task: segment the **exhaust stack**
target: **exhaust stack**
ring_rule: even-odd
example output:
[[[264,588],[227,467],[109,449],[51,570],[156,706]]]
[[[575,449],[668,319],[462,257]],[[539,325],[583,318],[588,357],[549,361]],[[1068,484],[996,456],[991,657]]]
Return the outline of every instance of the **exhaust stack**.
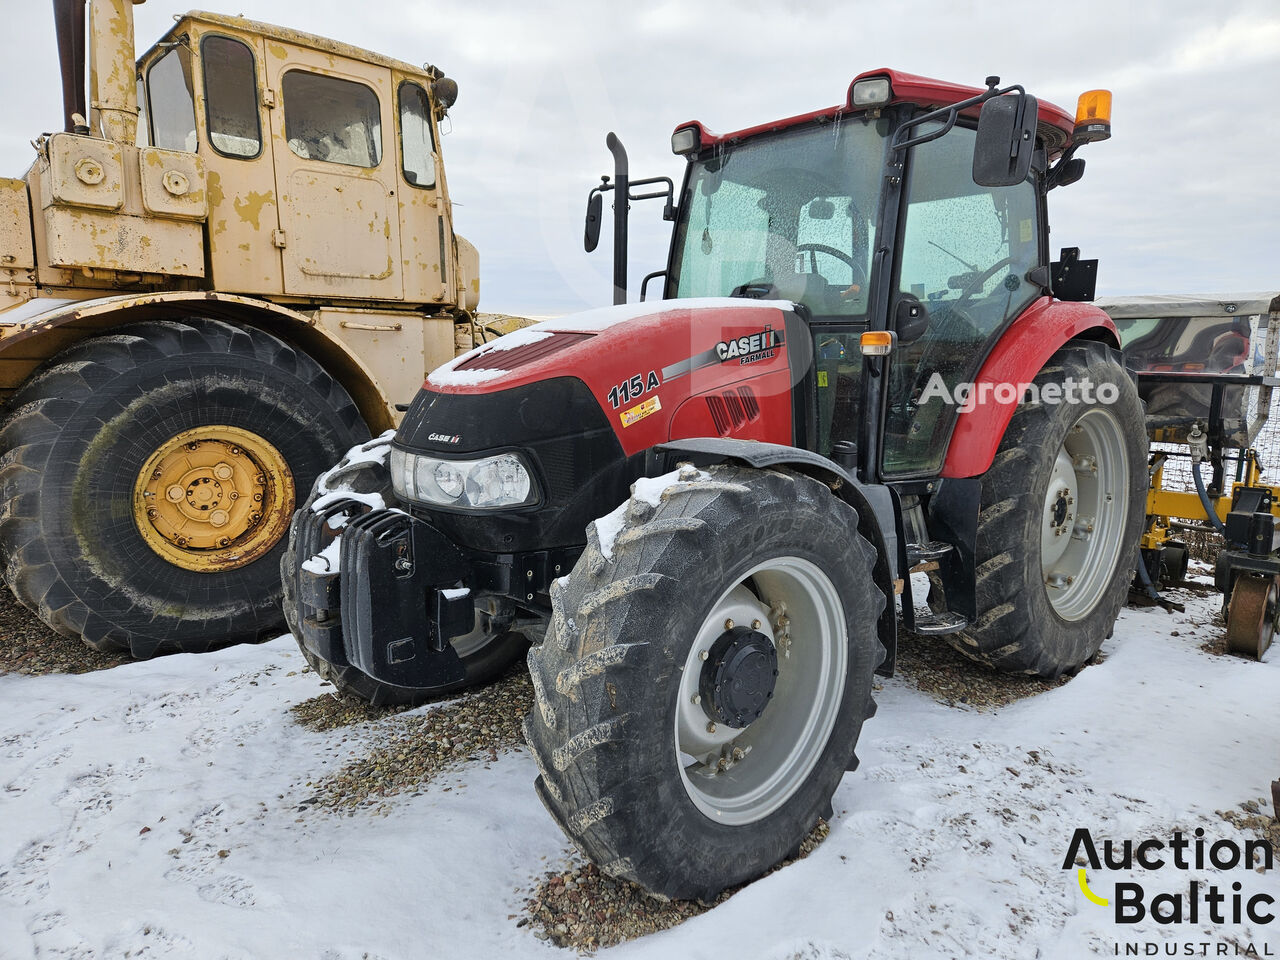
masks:
[[[99,131],[108,140],[131,145],[135,144],[138,115],[135,60],[133,6],[146,0],[90,0],[90,131]]]
[[[87,117],[85,90],[85,0],[53,0],[55,26],[62,83],[64,110],[64,128],[66,132],[87,133],[87,128],[76,123],[74,116]]]

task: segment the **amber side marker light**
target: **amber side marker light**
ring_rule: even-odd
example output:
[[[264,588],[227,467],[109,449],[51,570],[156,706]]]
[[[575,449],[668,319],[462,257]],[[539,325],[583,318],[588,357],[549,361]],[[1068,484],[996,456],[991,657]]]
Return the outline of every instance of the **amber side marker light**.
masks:
[[[1073,141],[1077,143],[1084,143],[1105,140],[1111,136],[1111,111],[1112,95],[1109,90],[1089,90],[1079,96],[1074,128]]]
[[[860,352],[865,356],[884,356],[889,354],[893,347],[895,336],[892,331],[868,331],[861,334],[860,339]]]

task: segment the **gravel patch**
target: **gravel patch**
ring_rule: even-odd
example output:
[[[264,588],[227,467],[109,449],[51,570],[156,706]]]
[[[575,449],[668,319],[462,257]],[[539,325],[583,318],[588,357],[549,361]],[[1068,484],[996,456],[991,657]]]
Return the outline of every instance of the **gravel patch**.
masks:
[[[1242,831],[1253,833],[1260,838],[1269,842],[1272,849],[1276,854],[1280,854],[1280,821],[1273,815],[1272,802],[1268,797],[1242,802],[1237,810],[1217,811],[1218,816]]]
[[[382,807],[386,798],[420,789],[441,773],[470,762],[497,759],[499,753],[523,746],[521,724],[532,705],[532,688],[526,669],[520,664],[495,683],[439,705],[421,708],[414,712],[373,720],[363,732],[362,745],[373,745],[362,754],[349,760],[336,772],[305,784],[313,794],[301,802],[301,809],[312,806],[352,815],[359,810]],[[359,715],[359,707],[337,707],[331,717]]]
[[[413,709],[407,705],[375,707],[358,698],[342,696],[333,691],[289,707],[289,712],[296,723],[315,732],[325,732],[339,728],[381,719]],[[311,672],[309,666],[301,672]]]
[[[918,636],[901,629],[898,634],[897,657],[895,675],[943,705],[969,707],[982,711],[1002,707],[1022,699],[1040,694],[1069,682],[1071,676],[1065,675],[1053,681],[1002,673],[968,659],[954,649],[943,638]]]
[[[524,914],[517,922],[518,927],[531,926],[534,937],[584,954],[673,927],[722,903],[735,893],[742,885],[725,890],[711,903],[687,900],[666,901],[653,897],[636,884],[604,875],[596,866],[575,857],[565,869],[546,873],[525,901]],[[802,843],[797,854],[768,871],[767,875],[809,855],[828,836],[829,828],[825,820],[820,821]]]
[[[0,584],[0,673],[14,673],[26,675],[77,674],[110,668],[133,660],[128,654],[98,652],[86,645],[81,639],[64,637],[50,629],[32,613],[20,604],[6,587]]]

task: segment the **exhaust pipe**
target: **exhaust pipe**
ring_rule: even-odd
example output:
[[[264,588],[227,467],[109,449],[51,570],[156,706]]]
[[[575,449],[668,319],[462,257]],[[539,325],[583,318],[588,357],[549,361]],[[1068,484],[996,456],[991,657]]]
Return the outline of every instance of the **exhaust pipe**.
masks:
[[[90,131],[100,130],[105,139],[124,144],[135,145],[138,114],[134,37],[133,5],[141,4],[145,0],[90,0]]]
[[[87,135],[89,127],[82,125],[88,114],[86,106],[85,81],[85,0],[53,0],[54,17],[62,84],[64,112],[64,131]],[[82,119],[79,125],[75,120],[76,114]]]

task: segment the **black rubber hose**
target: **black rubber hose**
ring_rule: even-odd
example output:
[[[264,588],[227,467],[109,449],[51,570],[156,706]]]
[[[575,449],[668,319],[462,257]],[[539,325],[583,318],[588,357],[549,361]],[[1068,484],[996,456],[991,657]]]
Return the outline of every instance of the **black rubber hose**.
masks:
[[[1163,603],[1163,599],[1153,583],[1150,576],[1142,550],[1140,548],[1138,556],[1137,570],[1139,578],[1143,585],[1148,596],[1154,601],[1158,603]]]
[[[1218,533],[1226,538],[1226,529],[1207,493],[1201,474],[1201,463],[1197,461],[1192,464],[1193,478],[1199,498],[1209,520]]]

